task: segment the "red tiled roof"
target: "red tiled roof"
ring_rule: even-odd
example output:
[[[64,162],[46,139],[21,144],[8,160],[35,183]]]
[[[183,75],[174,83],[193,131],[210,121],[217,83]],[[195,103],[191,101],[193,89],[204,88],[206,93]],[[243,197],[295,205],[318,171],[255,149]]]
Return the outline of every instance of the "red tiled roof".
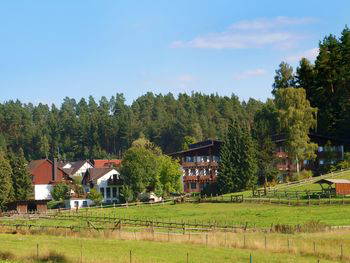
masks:
[[[97,168],[102,168],[115,167],[119,167],[121,164],[121,160],[117,159],[105,160],[99,159],[95,159],[94,162],[94,167]]]

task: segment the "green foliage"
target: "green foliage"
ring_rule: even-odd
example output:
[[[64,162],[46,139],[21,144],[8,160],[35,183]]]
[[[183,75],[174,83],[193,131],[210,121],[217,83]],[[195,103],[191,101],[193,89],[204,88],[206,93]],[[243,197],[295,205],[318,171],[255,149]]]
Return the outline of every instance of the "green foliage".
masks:
[[[289,64],[285,62],[281,62],[277,71],[276,69],[276,74],[274,78],[274,81],[272,93],[273,94],[275,95],[278,90],[281,89],[285,88],[294,87],[295,83],[295,77],[294,79],[293,69]]]
[[[27,162],[24,156],[24,154],[22,149],[21,147],[17,154],[11,153],[10,154],[10,164],[12,168],[12,182],[14,194],[14,199],[17,200],[28,200],[30,196],[32,196],[33,192],[33,188],[31,180],[31,176],[27,168]]]
[[[77,194],[78,197],[82,197],[85,193],[85,191],[82,185],[82,178],[79,176],[75,177],[73,177],[73,182],[74,182],[71,187],[75,194]]]
[[[66,200],[70,198],[70,188],[67,184],[63,183],[59,183],[54,186],[51,192],[51,195],[54,201],[62,201]]]
[[[92,189],[91,189],[87,197],[89,199],[93,201],[95,205],[100,205],[103,199],[103,197],[101,193],[94,188]]]
[[[12,194],[13,196],[12,188],[12,184],[11,180],[12,174],[12,170],[9,162],[6,158],[4,153],[0,151],[0,210],[3,209],[6,202],[12,201]]]
[[[292,177],[289,179],[292,181],[297,181],[310,178],[314,176],[313,175],[312,171],[308,170],[302,170],[301,172],[297,173],[293,173]]]
[[[159,149],[152,146],[150,142],[140,144],[138,139],[136,144],[135,142],[132,147],[126,151],[122,162],[121,173],[125,181],[126,185],[132,189],[134,199],[141,193],[147,191],[153,191],[158,195],[166,195],[172,192],[181,190],[181,185],[180,181],[181,175],[180,167],[178,163],[167,156],[162,155]]]
[[[275,167],[276,161],[275,149],[275,145],[271,139],[271,135],[277,133],[279,124],[278,119],[278,112],[275,106],[273,101],[268,100],[264,106],[259,110],[255,114],[254,119],[254,123],[252,131],[252,136],[254,140],[256,151],[257,162],[258,172],[258,183],[261,185],[266,185],[271,182],[275,181],[279,171]]]
[[[206,138],[222,138],[226,132],[228,125],[233,118],[244,120],[247,118],[243,105],[236,96],[226,97],[215,95],[205,95],[200,93],[186,94],[180,94],[176,97],[170,93],[165,95],[148,93],[139,97],[130,105],[126,105],[123,94],[117,94],[108,99],[104,96],[97,102],[91,95],[88,99],[83,98],[79,101],[66,97],[60,106],[54,105],[50,106],[39,103],[38,105],[24,104],[19,101],[8,101],[0,104],[0,148],[11,148],[16,155],[21,147],[27,160],[56,157],[68,159],[113,158],[122,158],[123,154],[137,138],[140,138],[142,134],[166,153],[170,153],[181,150],[187,136],[193,137],[197,141]]]
[[[300,88],[286,88],[277,90],[275,98],[276,106],[278,110],[278,115],[282,131],[287,138],[285,146],[290,157],[294,159],[298,167],[301,160],[310,160],[315,158],[316,156],[315,152],[317,148],[317,144],[310,142],[309,133],[310,129],[316,127],[316,117],[317,109],[310,106],[310,102],[306,98],[306,93],[304,89]]]
[[[183,188],[182,182],[181,180],[182,172],[180,168],[180,166],[178,162],[173,160],[171,157],[164,155],[160,156],[159,156],[157,161],[159,166],[160,166],[160,175],[159,175],[161,186],[162,184],[162,192],[166,194],[173,193],[182,192]]]
[[[185,136],[183,140],[182,149],[183,150],[187,150],[189,149],[189,145],[195,143],[197,141],[194,137],[190,136]]]
[[[120,201],[124,202],[132,202],[130,201],[134,200],[134,195],[133,191],[130,186],[123,185],[122,189],[120,190],[121,196],[123,200]]]
[[[331,135],[340,139],[350,139],[350,102],[349,98],[350,94],[350,30],[346,25],[339,38],[331,34],[325,37],[319,44],[319,53],[313,65],[307,59],[302,58],[294,76],[292,68],[282,63],[276,73],[275,82],[272,93],[275,94],[279,88],[296,87],[305,89],[307,98],[310,102],[312,107],[318,108],[317,125],[317,132],[321,134]]]
[[[239,125],[235,120],[229,127],[228,133],[221,151],[221,161],[219,165],[218,182],[218,190],[222,193],[234,192],[243,190],[256,184],[256,174],[257,168],[255,151],[253,141],[250,133],[247,127],[243,125]]]
[[[63,208],[64,206],[64,202],[62,201],[56,201],[52,200],[48,202],[47,205],[48,209],[54,209]]]

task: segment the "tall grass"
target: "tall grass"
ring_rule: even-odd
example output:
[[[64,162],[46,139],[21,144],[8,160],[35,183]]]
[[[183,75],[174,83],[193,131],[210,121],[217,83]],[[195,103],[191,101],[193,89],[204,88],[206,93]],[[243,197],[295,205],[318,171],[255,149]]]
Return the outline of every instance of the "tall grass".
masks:
[[[334,230],[321,233],[305,233],[292,235],[275,233],[252,232],[248,233],[244,232],[240,233],[224,232],[213,231],[205,233],[195,233],[191,232],[185,233],[172,233],[156,232],[151,229],[145,229],[142,231],[125,231],[121,230],[115,231],[77,231],[57,229],[48,229],[40,230],[19,228],[16,233],[24,235],[47,235],[80,238],[112,239],[142,241],[166,242],[175,243],[195,244],[215,248],[233,248],[264,251],[283,254],[286,253],[296,255],[315,256],[319,258],[330,260],[336,260],[346,262],[350,262],[350,239],[343,239],[344,236],[350,237],[350,230]],[[53,262],[68,262],[67,257],[63,254],[58,254],[55,260],[62,260]],[[50,262],[45,260],[53,259],[55,254],[48,254],[47,257],[41,257],[42,262]],[[13,233],[13,229],[2,227],[0,232],[7,233]]]

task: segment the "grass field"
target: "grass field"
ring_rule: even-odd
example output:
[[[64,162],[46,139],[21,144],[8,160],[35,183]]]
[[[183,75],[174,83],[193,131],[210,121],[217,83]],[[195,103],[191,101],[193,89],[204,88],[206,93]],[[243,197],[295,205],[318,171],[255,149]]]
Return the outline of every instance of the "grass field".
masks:
[[[350,221],[349,217],[350,211],[350,205],[343,205],[299,206],[301,207],[269,204],[243,203],[185,203],[173,205],[169,204],[123,208],[96,208],[85,210],[79,210],[78,215],[98,216],[103,217],[107,216],[111,217],[134,218],[153,220],[161,220],[174,222],[201,223],[215,222],[221,225],[238,226],[242,226],[248,223],[248,227],[269,227],[273,224],[283,224],[292,225],[303,224],[312,221],[319,221],[327,225],[338,226],[350,225]],[[34,219],[30,221],[45,225],[78,225],[82,224],[86,225],[86,221],[80,219],[57,221],[54,219]],[[4,221],[9,220],[3,218],[0,221]],[[77,215],[73,211],[71,215]]]
[[[222,246],[216,247],[187,243],[123,240],[85,238],[57,237],[42,235],[20,235],[0,234],[0,257],[7,254],[12,261],[23,262],[34,262],[36,258],[37,248],[37,243],[39,248],[39,258],[44,259],[38,262],[44,262],[50,252],[62,261],[55,262],[159,262],[249,262],[250,254],[252,254],[253,262],[317,262],[317,259],[321,258],[323,262],[337,262],[337,256],[328,258],[325,258],[320,255],[313,256],[307,253],[301,253],[297,251],[293,251],[293,253],[287,253],[283,250],[265,250],[261,247],[257,249],[248,248],[242,249]],[[130,250],[131,252],[131,261],[130,260]]]

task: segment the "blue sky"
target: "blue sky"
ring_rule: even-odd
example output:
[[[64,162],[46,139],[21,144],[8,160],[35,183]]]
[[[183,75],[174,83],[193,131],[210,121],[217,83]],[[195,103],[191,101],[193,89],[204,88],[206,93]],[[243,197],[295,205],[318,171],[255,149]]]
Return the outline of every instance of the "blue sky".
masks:
[[[331,33],[339,35],[345,24],[349,24],[350,1],[286,1],[191,0],[105,1],[71,0],[50,1],[42,0],[32,1],[2,1],[0,9],[0,101],[19,99],[24,102],[60,104],[65,96],[78,99],[92,95],[98,99],[102,96],[110,97],[116,93],[124,93],[128,103],[148,91],[156,93],[173,93],[197,91],[225,95],[236,94],[241,100],[246,100],[250,97],[263,100],[269,97],[275,69],[283,59],[296,67],[299,58],[305,56],[312,60],[317,54],[317,43],[326,35]]]

